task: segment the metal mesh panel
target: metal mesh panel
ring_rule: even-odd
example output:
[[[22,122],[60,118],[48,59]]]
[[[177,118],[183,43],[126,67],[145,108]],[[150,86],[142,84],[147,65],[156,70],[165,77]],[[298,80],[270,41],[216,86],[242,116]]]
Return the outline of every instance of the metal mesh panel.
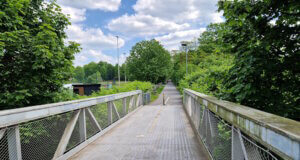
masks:
[[[213,159],[219,160],[244,159],[243,147],[245,151],[249,160],[277,160],[277,158],[270,152],[259,145],[252,139],[249,138],[241,133],[236,129],[226,122],[212,112],[206,107],[202,105],[195,99],[191,97],[191,118],[192,122],[198,130],[198,134],[199,134],[205,146],[210,153]],[[184,103],[187,110],[188,108],[189,94],[188,96],[185,92]],[[242,138],[239,137],[239,133],[240,134]]]
[[[129,113],[129,109],[130,97],[127,97],[126,100],[126,114]]]
[[[71,118],[72,112],[62,114],[49,117],[39,120],[23,124],[20,125],[20,134],[22,153],[22,160],[39,160],[44,159],[42,160],[52,159],[53,156],[67,124]]]
[[[232,130],[233,133],[232,134],[233,141],[232,139],[232,151],[233,153],[232,152],[233,159],[244,159],[245,156],[244,155],[243,147],[241,141],[238,130],[234,128]]]
[[[107,104],[105,103],[101,104],[100,104],[90,107],[90,109],[95,117],[97,121],[101,127],[103,129],[109,126],[108,119]]]
[[[74,129],[71,136],[67,146],[66,151],[68,151],[75,147],[82,142],[80,139],[80,133],[79,126],[79,122],[77,121]]]
[[[248,160],[277,160],[277,158],[271,153],[267,150],[257,144],[252,140],[250,140],[250,138],[245,137],[247,136],[242,135],[242,137],[245,147],[247,155]]]
[[[19,124],[18,125],[5,128],[0,128],[0,160],[16,159],[31,160],[42,160],[53,159],[54,155],[58,157],[71,150],[87,139],[100,132],[99,124],[102,129],[103,129],[109,126],[108,119],[108,112],[107,103],[103,103],[97,105],[91,106],[77,110],[67,112]],[[115,111],[113,107],[112,112],[112,118],[114,122],[125,116],[129,112],[128,108],[130,101],[130,96],[126,97],[126,109],[124,112],[123,103],[123,99],[114,100],[115,107],[119,116]],[[132,108],[129,110],[132,111],[140,105],[142,101],[136,102],[138,95],[133,95],[134,99],[132,102]],[[59,143],[61,147],[58,147]]]
[[[121,118],[125,116],[127,114],[123,114],[123,99],[118,99],[120,100],[115,100],[114,102],[115,104],[120,117]]]
[[[3,160],[8,160],[9,158],[8,146],[7,139],[7,133],[6,129],[0,129],[1,133],[0,131],[1,135],[0,133],[0,159]]]
[[[129,101],[131,101],[131,98],[133,98],[132,102],[132,106],[130,107],[128,104],[128,113],[133,111],[135,108],[136,100],[137,96],[131,96]]]
[[[207,120],[208,118],[207,125],[207,145],[209,150],[214,158],[214,159],[221,160],[230,160],[231,158],[231,127],[223,121],[216,116],[211,112],[207,110]]]
[[[85,112],[86,118],[86,130],[87,138],[89,138],[93,136],[94,135],[100,131],[93,125],[91,121],[92,121],[87,114],[89,113]]]
[[[115,105],[116,109],[120,117],[120,113],[122,113],[118,111],[119,109],[117,108],[121,108],[122,110],[122,103],[123,102],[117,100],[113,101]],[[119,121],[119,119],[116,113],[115,112],[114,107],[112,110],[113,122],[116,122],[118,119]]]

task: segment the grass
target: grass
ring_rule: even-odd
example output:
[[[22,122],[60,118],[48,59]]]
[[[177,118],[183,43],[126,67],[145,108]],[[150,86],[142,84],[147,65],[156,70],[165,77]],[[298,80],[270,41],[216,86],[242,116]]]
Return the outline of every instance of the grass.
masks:
[[[151,98],[150,101],[152,102],[156,100],[159,96],[164,88],[164,85],[161,85],[157,90],[157,92],[155,93],[152,92],[151,94]]]

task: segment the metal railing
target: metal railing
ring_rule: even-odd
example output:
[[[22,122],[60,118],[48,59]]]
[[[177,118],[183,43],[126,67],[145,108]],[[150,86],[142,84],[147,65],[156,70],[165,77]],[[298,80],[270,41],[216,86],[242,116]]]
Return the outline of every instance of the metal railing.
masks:
[[[29,107],[18,109],[8,110],[0,112],[0,160],[33,160],[62,159],[66,159],[74,154],[119,123],[131,112],[143,104],[142,99],[142,91],[139,90],[135,91],[111,95],[87,99]]]
[[[146,105],[150,103],[151,101],[151,93],[147,92],[145,93],[143,93],[143,105]]]
[[[196,133],[198,138],[207,150],[210,155],[211,159],[222,160],[266,160],[289,159],[300,160],[300,122],[295,121],[274,115],[254,109],[244,106],[221,100],[188,89],[184,89],[184,108]]]

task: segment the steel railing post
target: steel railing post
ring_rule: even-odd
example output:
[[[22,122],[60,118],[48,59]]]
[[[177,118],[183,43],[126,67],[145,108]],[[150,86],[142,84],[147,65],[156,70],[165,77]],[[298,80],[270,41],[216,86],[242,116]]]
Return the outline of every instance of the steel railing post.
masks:
[[[125,98],[123,98],[122,103],[122,111],[123,115],[126,115],[127,111],[126,113],[127,108],[126,103],[127,103],[127,99]]]
[[[17,125],[7,130],[7,136],[8,148],[9,156],[9,160],[20,160],[22,159],[21,150],[20,135],[19,130],[19,126]]]
[[[84,108],[82,109],[81,110],[79,116],[79,121],[78,119],[79,123],[79,130],[80,138],[80,142],[82,142],[86,140],[86,119],[85,108]]]
[[[231,150],[232,157],[231,155],[232,159],[233,160],[239,160],[243,159],[244,160],[248,160],[247,153],[246,155],[246,150],[243,142],[240,130],[238,128],[236,129],[232,124],[232,145],[231,143],[232,147],[231,149],[232,151]]]
[[[113,117],[112,112],[112,102],[108,102],[107,104],[107,108],[108,122],[109,125],[113,123],[113,119],[112,115]]]

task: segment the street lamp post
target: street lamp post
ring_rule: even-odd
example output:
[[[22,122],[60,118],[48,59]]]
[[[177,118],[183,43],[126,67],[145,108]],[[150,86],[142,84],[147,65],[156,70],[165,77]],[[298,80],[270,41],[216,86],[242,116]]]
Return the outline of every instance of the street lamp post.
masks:
[[[124,73],[125,75],[125,84],[126,82],[126,59],[124,63],[125,67]],[[124,57],[126,57],[126,53],[122,53],[124,54]]]
[[[182,47],[185,48],[186,56],[186,76],[188,73],[188,59],[187,52],[188,54],[187,48],[188,50],[187,45],[188,43],[184,41],[182,42],[181,43]]]
[[[120,85],[120,75],[119,62],[119,53],[118,40],[119,36],[116,36],[117,40],[117,50],[118,64],[118,75],[119,87]]]

